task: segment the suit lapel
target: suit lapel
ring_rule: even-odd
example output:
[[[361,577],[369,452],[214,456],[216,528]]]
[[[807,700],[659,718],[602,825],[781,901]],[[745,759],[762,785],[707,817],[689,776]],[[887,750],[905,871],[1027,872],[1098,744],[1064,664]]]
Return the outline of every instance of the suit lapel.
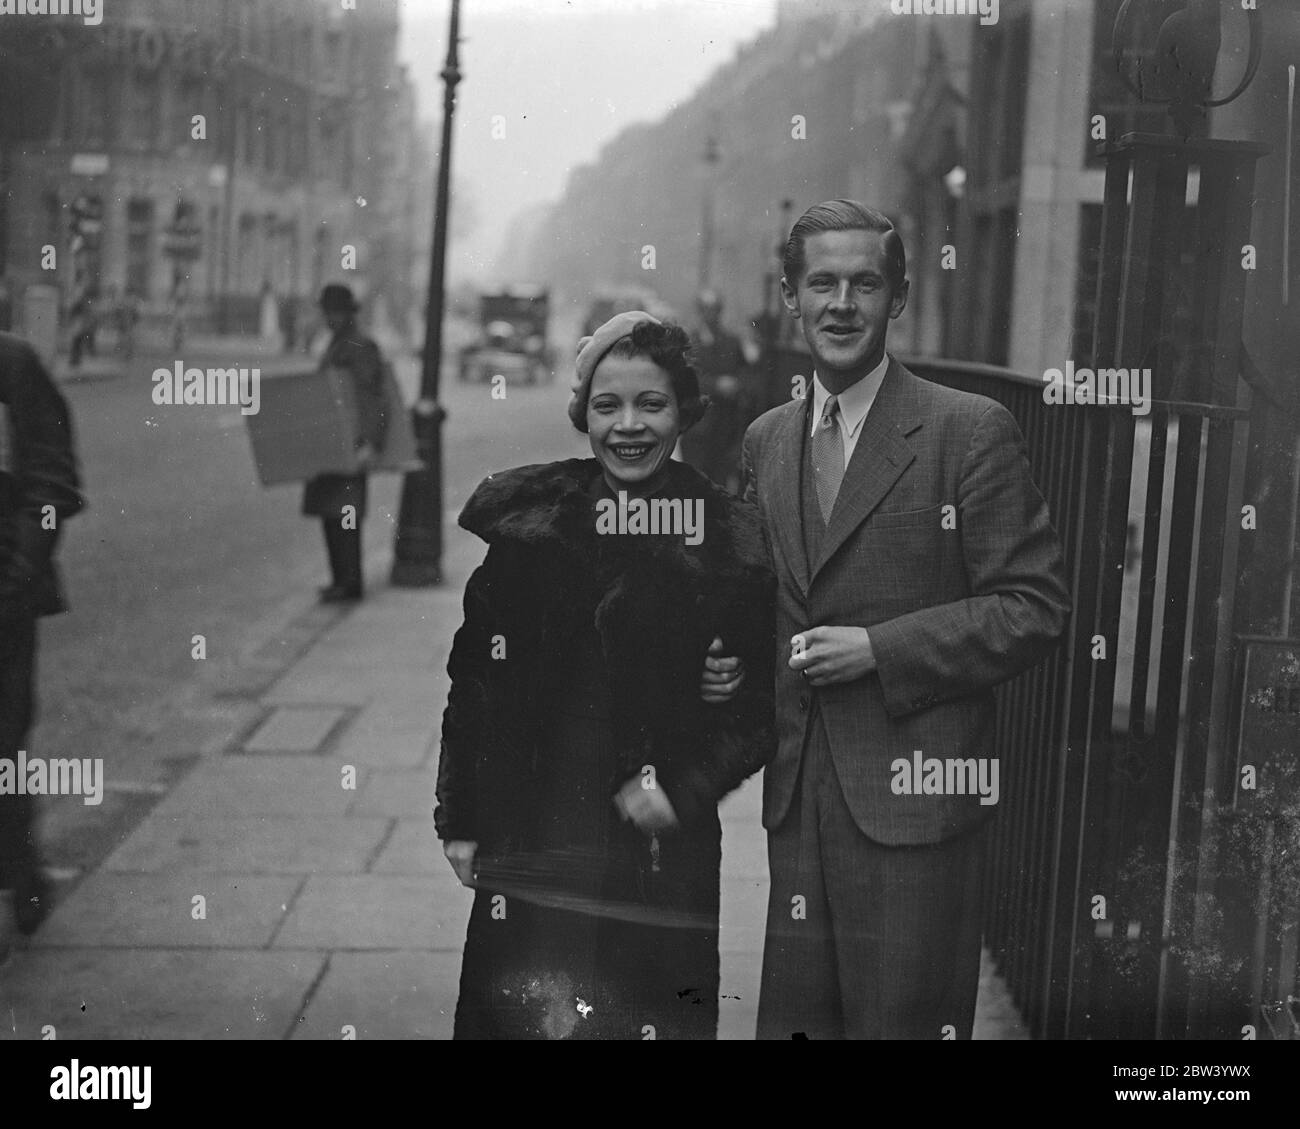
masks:
[[[804,547],[801,508],[802,431],[807,420],[808,404],[811,400],[810,390],[803,400],[792,402],[780,422],[772,460],[774,501],[769,510],[780,549],[802,593],[806,596],[809,588],[809,565]]]
[[[862,425],[862,430],[847,468],[821,547],[821,554],[809,580],[814,580],[826,563],[876,507],[917,455],[904,437],[921,425],[910,381],[916,379],[892,357],[876,398]]]

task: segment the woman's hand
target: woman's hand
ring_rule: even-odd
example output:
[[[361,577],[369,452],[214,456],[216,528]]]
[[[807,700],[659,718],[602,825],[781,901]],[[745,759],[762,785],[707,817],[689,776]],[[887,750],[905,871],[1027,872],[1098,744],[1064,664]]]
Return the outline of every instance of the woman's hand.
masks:
[[[679,826],[674,808],[663,790],[650,778],[637,776],[628,780],[614,797],[614,803],[623,817],[629,820],[643,833],[648,835],[665,830],[674,829]]]
[[[745,677],[743,660],[735,656],[725,656],[724,644],[720,637],[715,637],[708,650],[700,686],[700,697],[706,704],[725,704],[738,692]]]
[[[474,870],[474,861],[477,849],[477,842],[449,840],[444,843],[444,853],[462,885],[468,888],[473,888],[475,875]]]

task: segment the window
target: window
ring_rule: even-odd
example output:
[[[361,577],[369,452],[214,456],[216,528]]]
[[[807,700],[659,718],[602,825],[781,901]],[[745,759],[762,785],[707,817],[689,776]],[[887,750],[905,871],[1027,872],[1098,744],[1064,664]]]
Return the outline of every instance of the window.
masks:
[[[64,234],[62,227],[62,207],[58,194],[54,191],[48,190],[42,194],[42,209],[44,225],[44,243],[58,248],[63,246]]]
[[[221,213],[218,205],[214,204],[209,206],[207,229],[209,233],[209,249],[207,255],[207,294],[212,297],[218,293],[218,283],[217,270],[219,254],[224,253],[223,234],[221,227]]]
[[[127,80],[131,85],[133,111],[128,117],[126,127],[130,144],[134,147],[150,149],[159,146],[160,86],[157,72],[148,72],[137,68],[132,76]]]
[[[186,75],[180,79],[178,90],[176,135],[166,147],[191,143],[204,144],[193,139],[193,119],[194,114],[201,114],[205,115],[207,132],[210,139],[214,137],[217,124],[211,114],[205,81],[200,75]]]
[[[106,147],[110,139],[110,105],[112,73],[105,66],[91,66],[83,70],[81,77],[81,94],[78,110],[78,140],[88,146],[99,148]]]
[[[127,226],[125,290],[127,294],[146,299],[150,296],[153,255],[154,227],[154,202],[149,199],[131,199],[127,206]]]
[[[237,132],[239,140],[242,163],[247,166],[253,164],[255,152],[255,142],[252,116],[246,101],[240,101],[237,110]]]

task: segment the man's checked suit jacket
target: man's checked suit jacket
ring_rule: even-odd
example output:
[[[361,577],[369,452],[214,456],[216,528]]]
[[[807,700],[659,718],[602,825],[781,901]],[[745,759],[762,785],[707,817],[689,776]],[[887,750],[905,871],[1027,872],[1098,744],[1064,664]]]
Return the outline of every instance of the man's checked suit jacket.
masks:
[[[778,827],[791,806],[814,695],[818,698],[840,784],[858,826],[871,839],[887,844],[933,844],[958,834],[994,814],[976,795],[899,795],[892,788],[896,758],[995,758],[993,687],[1042,659],[1063,633],[1071,605],[1059,542],[1031,473],[1018,425],[1007,409],[987,398],[926,382],[892,358],[848,466],[816,561],[806,560],[801,511],[801,483],[812,395],[771,410],[750,425],[745,441],[746,496],[759,504],[778,581],[776,675],[778,754],[764,774],[764,826]],[[835,625],[867,628],[879,670],[852,682],[813,689],[788,664],[790,639],[803,629]]]

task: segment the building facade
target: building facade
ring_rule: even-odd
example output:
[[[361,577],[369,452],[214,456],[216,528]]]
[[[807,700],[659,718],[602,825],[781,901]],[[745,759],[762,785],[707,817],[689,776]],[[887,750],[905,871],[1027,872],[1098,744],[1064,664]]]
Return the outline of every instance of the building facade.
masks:
[[[324,280],[345,279],[363,293],[381,295],[398,319],[410,308],[414,219],[409,177],[393,177],[392,169],[420,154],[412,85],[397,61],[398,1],[370,0],[351,9],[323,0],[116,0],[94,27],[73,16],[13,20],[0,43],[0,272],[13,294],[34,283],[54,283],[67,299],[75,282],[69,261],[73,204],[95,216],[81,244],[79,271],[103,300],[130,294],[146,314],[165,311],[180,291],[192,322],[233,332],[253,330],[266,291],[282,302],[309,300]]]

